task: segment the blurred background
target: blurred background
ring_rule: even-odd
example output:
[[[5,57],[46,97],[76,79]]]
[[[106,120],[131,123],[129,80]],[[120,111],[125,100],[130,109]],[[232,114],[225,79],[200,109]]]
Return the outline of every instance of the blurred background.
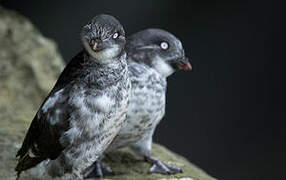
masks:
[[[101,13],[108,13],[118,18],[124,26],[127,35],[149,27],[163,28],[173,33],[182,41],[186,54],[190,57],[193,68],[193,72],[179,72],[168,78],[168,86],[166,116],[158,127],[154,137],[154,141],[162,144],[185,157],[218,179],[282,179],[286,177],[283,171],[285,167],[285,124],[285,79],[283,75],[284,67],[280,62],[285,60],[283,53],[285,45],[282,41],[282,3],[271,1],[266,2],[260,1],[217,1],[195,0],[191,1],[153,0],[136,1],[132,0],[120,1],[103,0],[67,1],[52,0],[48,1],[29,0],[31,1],[0,0],[1,4],[8,8],[15,10],[27,17],[39,28],[43,35],[56,41],[66,63],[81,50],[79,38],[79,33],[82,26],[95,15]]]

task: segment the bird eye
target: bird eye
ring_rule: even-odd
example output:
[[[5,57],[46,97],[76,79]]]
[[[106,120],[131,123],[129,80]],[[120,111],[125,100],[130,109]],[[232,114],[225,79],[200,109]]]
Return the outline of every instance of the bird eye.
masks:
[[[114,38],[112,39],[115,39],[120,35],[117,33],[118,32],[114,33],[112,37]]]
[[[167,42],[161,42],[160,47],[165,50],[168,49],[169,46]]]

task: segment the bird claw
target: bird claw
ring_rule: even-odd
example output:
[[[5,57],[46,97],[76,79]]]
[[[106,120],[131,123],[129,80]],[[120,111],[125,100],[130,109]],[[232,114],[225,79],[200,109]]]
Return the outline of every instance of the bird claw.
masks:
[[[152,164],[153,164],[149,171],[149,173],[157,173],[159,174],[170,175],[184,172],[181,170],[183,169],[173,166],[172,166],[161,161],[151,157],[145,157],[146,161]]]
[[[88,178],[92,178],[97,177],[101,178],[105,176],[111,176],[115,175],[111,168],[107,166],[103,166],[101,162],[97,161],[96,162],[85,170],[84,175],[83,175],[85,179]]]

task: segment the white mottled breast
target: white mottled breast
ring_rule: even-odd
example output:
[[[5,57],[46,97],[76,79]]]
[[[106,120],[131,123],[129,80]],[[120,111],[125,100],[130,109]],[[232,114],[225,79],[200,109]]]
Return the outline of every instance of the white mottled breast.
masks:
[[[123,126],[116,137],[113,141],[108,150],[111,150],[120,147],[126,146],[139,140],[148,135],[157,125],[165,114],[165,106],[166,82],[166,78],[162,76],[156,71],[152,69],[144,64],[131,63],[129,64],[130,76],[132,87],[129,108],[128,107],[127,119]]]
[[[113,138],[117,133],[121,127],[126,117],[128,103],[129,89],[121,88],[117,85],[106,89],[98,95],[94,96],[95,92],[88,96],[84,96],[85,91],[82,92],[82,97],[79,93],[75,98],[70,99],[70,103],[77,107],[80,113],[78,115],[75,111],[73,117],[81,117],[71,121],[72,125],[71,129],[65,133],[65,137],[68,137],[71,143],[74,136],[75,140],[78,136],[83,136],[83,140],[89,141],[89,138],[96,142],[95,152],[103,151]],[[121,100],[117,100],[115,96],[118,92],[123,98]],[[84,131],[84,134],[81,133]]]
[[[57,135],[55,143],[62,145],[63,149],[56,159],[50,161],[47,165],[46,169],[48,174],[52,176],[57,176],[66,171],[79,172],[92,164],[105,150],[114,138],[122,126],[125,121],[128,108],[131,85],[129,79],[127,66],[124,55],[115,63],[104,65],[109,66],[95,71],[91,71],[81,79],[76,78],[69,83],[55,88],[46,100],[37,114],[38,120],[43,122],[50,127],[48,133]]]

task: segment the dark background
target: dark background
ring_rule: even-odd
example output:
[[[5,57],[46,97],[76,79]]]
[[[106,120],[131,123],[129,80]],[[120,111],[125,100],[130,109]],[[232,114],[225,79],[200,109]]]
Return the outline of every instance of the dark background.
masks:
[[[32,0],[28,1],[0,0],[1,4],[17,11],[31,19],[44,35],[53,39],[58,43],[59,49],[67,63],[80,50],[79,33],[81,27],[93,16],[100,13],[108,13],[118,18],[124,26],[128,35],[145,28],[152,27],[163,28],[175,34],[183,43],[186,53],[190,56],[193,67],[193,72],[179,72],[168,79],[167,109],[166,116],[159,126],[155,134],[154,140],[185,156],[191,161],[218,179],[285,179],[285,134],[285,79],[282,74],[285,67],[282,63],[285,59],[284,55],[285,45],[281,38],[282,26],[285,21],[281,15],[283,7],[281,3],[272,1],[251,1],[247,2],[237,1],[206,1],[202,0],[186,1],[156,0],[129,1],[106,0],[96,1],[92,0],[76,1],[46,1]]]

